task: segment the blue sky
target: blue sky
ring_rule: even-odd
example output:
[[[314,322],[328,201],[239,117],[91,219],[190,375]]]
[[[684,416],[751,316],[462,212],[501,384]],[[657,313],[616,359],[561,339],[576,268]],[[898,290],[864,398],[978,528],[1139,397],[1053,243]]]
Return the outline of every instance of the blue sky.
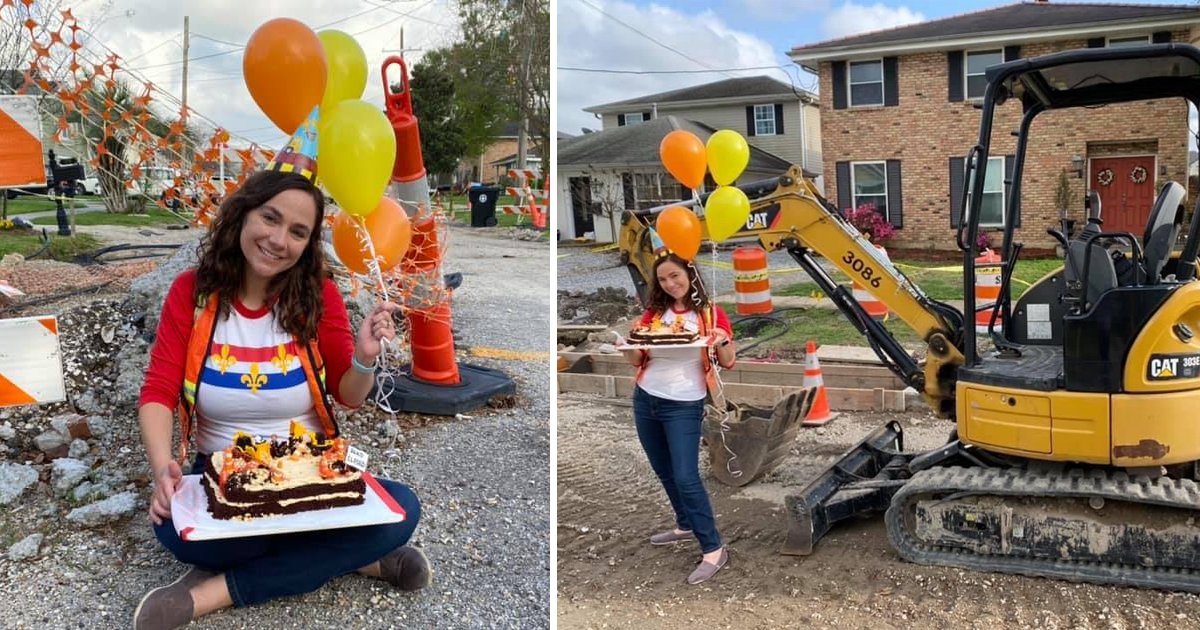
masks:
[[[582,126],[599,130],[600,122],[581,108],[740,75],[768,74],[816,92],[815,77],[800,70],[785,54],[793,46],[1005,5],[1000,1],[927,1],[921,0],[870,2],[866,0],[719,0],[701,1],[679,0],[558,0],[556,6],[558,24],[557,69],[557,130],[578,135]],[[625,70],[687,70],[740,68],[781,65],[786,69],[735,71],[725,73],[636,75],[588,73],[564,68],[597,68]],[[1186,2],[1133,2],[1124,3],[1155,4],[1190,4]]]

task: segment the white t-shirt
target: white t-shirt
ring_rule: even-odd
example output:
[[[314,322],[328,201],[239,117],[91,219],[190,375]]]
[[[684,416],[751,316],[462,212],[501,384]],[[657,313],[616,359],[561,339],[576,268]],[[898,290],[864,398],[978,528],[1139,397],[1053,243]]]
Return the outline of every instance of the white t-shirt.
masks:
[[[677,401],[692,401],[705,399],[707,391],[702,360],[703,350],[694,346],[686,348],[656,348],[649,351],[649,358],[637,384],[647,393],[665,399]],[[677,320],[682,320],[686,330],[696,332],[700,331],[700,323],[697,313],[690,309],[682,312],[671,309],[662,314],[660,318],[664,326],[670,327]]]
[[[297,354],[304,351],[292,336],[279,327],[269,307],[250,312],[235,301],[228,320],[218,317],[213,338],[199,381],[197,400],[196,444],[200,453],[218,452],[231,445],[235,432],[242,431],[268,438],[273,435],[287,438],[293,418],[312,431],[322,431],[304,371]]]

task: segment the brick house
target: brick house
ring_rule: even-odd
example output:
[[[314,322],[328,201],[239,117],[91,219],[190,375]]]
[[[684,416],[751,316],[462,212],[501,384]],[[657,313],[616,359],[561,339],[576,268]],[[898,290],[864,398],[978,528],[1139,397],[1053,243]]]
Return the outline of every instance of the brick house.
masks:
[[[742,134],[750,145],[779,157],[806,170],[820,173],[822,169],[819,99],[814,94],[767,76],[755,76],[728,79],[585,108],[587,112],[601,116],[603,130],[645,122],[670,115],[682,119],[694,121],[715,129],[731,129]]]
[[[1004,61],[1078,48],[1173,42],[1188,43],[1200,37],[1200,7],[1094,4],[1057,4],[1039,1],[1018,3],[937,20],[793,48],[788,54],[795,62],[818,75],[822,97],[820,122],[827,192],[840,209],[872,202],[899,229],[892,245],[907,248],[955,249],[953,229],[961,212],[964,155],[978,141],[979,113],[975,107],[983,100],[984,68]],[[1105,212],[1105,229],[1142,232],[1158,186],[1169,179],[1186,185],[1188,172],[1188,105],[1182,98],[1090,108],[1047,112],[1034,122],[1027,154],[1017,237],[1030,248],[1049,249],[1054,243],[1044,230],[1059,223],[1060,210],[1056,201],[1061,172],[1066,170],[1073,202],[1065,212],[1082,225],[1084,192],[1097,190]],[[1022,106],[1014,99],[997,110],[981,226],[999,226],[1008,186],[1005,177],[1011,170]]]

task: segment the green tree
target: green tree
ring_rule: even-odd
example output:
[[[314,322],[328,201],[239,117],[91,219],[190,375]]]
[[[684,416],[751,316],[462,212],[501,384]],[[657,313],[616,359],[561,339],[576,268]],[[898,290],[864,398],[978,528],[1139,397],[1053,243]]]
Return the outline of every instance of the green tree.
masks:
[[[422,152],[427,172],[436,175],[451,173],[466,153],[466,144],[461,124],[456,116],[455,83],[448,65],[449,58],[442,49],[427,55],[413,69],[410,83],[413,111],[420,123]]]

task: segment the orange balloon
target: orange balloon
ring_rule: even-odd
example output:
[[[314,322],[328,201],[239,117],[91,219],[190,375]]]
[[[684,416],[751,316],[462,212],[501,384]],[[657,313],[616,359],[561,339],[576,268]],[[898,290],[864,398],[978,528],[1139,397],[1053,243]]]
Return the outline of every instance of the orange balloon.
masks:
[[[380,262],[380,271],[386,272],[397,265],[409,249],[412,236],[411,226],[408,216],[397,202],[385,196],[373,211],[365,217],[365,226]],[[336,215],[332,233],[334,249],[338,257],[348,269],[359,274],[368,274],[369,251],[361,241],[356,218],[343,211]]]
[[[301,22],[288,18],[276,18],[265,23],[252,34],[244,50],[243,71],[246,84],[254,100],[266,116],[283,132],[290,135],[297,129],[314,107],[320,103],[325,91],[327,75],[325,53],[318,35]]]
[[[687,131],[678,129],[672,131],[665,136],[660,145],[660,158],[666,168],[674,178],[688,188],[693,190],[697,189],[703,184],[707,161],[705,145],[697,136]]]
[[[685,260],[693,260],[699,250],[701,242],[701,226],[699,220],[691,210],[680,206],[673,206],[661,211],[656,220],[655,228],[663,242],[670,250]]]

